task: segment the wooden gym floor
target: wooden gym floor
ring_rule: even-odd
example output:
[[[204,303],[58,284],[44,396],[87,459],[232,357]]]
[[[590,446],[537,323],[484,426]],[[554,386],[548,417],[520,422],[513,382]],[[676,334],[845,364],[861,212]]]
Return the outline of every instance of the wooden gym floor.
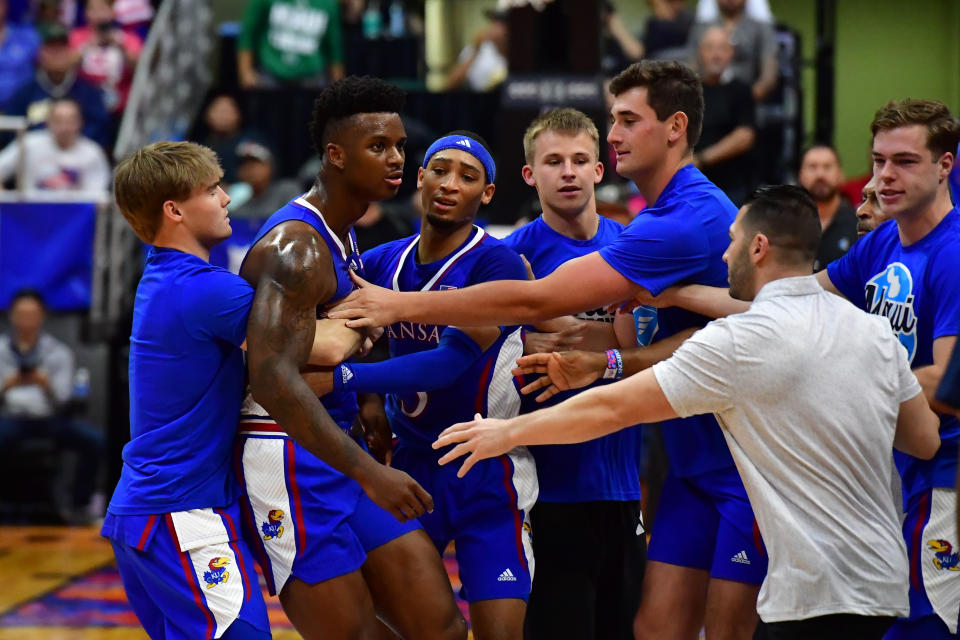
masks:
[[[0,640],[148,640],[128,604],[113,563],[113,555],[109,543],[99,536],[97,527],[22,527],[0,526]],[[267,598],[274,639],[293,640],[301,637],[291,627],[276,598]],[[449,555],[444,559],[455,590],[460,590],[455,561]],[[457,600],[466,616],[465,602]]]

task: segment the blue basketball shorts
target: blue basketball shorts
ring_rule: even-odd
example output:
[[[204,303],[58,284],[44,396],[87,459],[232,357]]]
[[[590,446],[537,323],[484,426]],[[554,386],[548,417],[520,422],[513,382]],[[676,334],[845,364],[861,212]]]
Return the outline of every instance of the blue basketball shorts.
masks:
[[[421,526],[416,520],[403,523],[369,499],[357,483],[320,460],[291,439],[270,419],[256,418],[241,421],[236,459],[237,474],[243,488],[244,531],[265,576],[271,594],[279,593],[292,575],[310,585],[347,574],[360,568],[370,551]]]
[[[469,602],[495,599],[516,598],[526,601],[529,596],[534,569],[529,512],[537,498],[538,488],[535,463],[526,448],[520,447],[509,454],[478,462],[463,479],[457,477],[459,463],[439,466],[437,452],[401,445],[394,452],[393,466],[406,471],[434,497],[434,511],[420,518],[423,527],[441,553],[453,540],[462,587],[461,596]]]
[[[765,578],[768,558],[745,490],[735,466],[685,478],[676,477],[672,472],[667,474],[652,530],[647,559],[680,566],[709,570],[711,577],[760,585]]]
[[[910,618],[896,622],[885,638],[893,640],[922,637],[931,640],[957,638],[960,625],[960,539],[956,525],[956,494],[953,488],[932,488],[913,497],[907,507],[903,527],[910,568]]]
[[[133,609],[150,638],[176,639],[249,638],[267,639],[271,637],[266,608],[255,570],[254,557],[241,534],[239,502],[223,508],[203,509],[157,515],[119,516],[108,514],[101,533],[111,540],[123,586]],[[247,624],[233,624],[239,620]]]

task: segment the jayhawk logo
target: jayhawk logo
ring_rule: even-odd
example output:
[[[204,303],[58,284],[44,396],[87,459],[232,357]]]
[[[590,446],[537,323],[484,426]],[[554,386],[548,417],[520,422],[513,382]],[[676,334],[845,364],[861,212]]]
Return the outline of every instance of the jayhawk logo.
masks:
[[[928,541],[928,545],[934,552],[933,564],[939,570],[960,571],[960,553],[952,552],[952,545],[947,540],[939,539]]]
[[[209,589],[219,584],[227,582],[229,574],[225,567],[229,564],[229,559],[222,557],[215,557],[208,562],[209,571],[205,571],[203,577],[207,588]]]
[[[269,540],[275,537],[281,539],[284,529],[282,522],[285,513],[277,508],[268,512],[268,521],[261,523],[261,528],[264,540]]]

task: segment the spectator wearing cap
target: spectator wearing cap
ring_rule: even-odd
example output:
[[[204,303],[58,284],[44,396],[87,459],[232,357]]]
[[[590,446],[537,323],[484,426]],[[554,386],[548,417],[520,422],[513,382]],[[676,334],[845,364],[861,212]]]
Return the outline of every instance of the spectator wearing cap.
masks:
[[[53,101],[60,98],[70,98],[80,106],[84,121],[83,134],[103,146],[109,145],[108,115],[101,90],[78,76],[74,65],[75,57],[70,47],[66,28],[57,23],[48,23],[40,29],[42,42],[37,55],[37,68],[35,74],[16,90],[7,104],[6,114],[26,116],[31,127],[43,126],[47,120]]]
[[[473,43],[463,48],[458,57],[457,63],[446,76],[445,89],[450,90],[465,87],[478,92],[487,91],[502,83],[507,76],[508,66],[507,62],[508,44],[508,11],[487,11],[488,24],[474,36]]]
[[[32,73],[34,60],[40,44],[39,38],[32,26],[12,24],[8,22],[8,15],[9,5],[8,0],[0,0],[0,111],[17,88],[29,80]]]
[[[82,119],[79,106],[70,98],[62,98],[54,101],[49,111],[46,128],[28,133],[23,137],[24,157],[24,186],[28,194],[42,193],[46,191],[69,191],[82,192],[92,197],[105,196],[110,186],[110,165],[103,150],[98,144],[81,135]],[[16,171],[20,148],[19,140],[13,140],[0,154],[0,183],[9,180]]]
[[[80,77],[101,88],[107,108],[115,116],[121,113],[126,104],[131,86],[134,69],[142,49],[142,40],[132,32],[125,32],[116,21],[113,8],[107,0],[87,0],[85,11],[87,25],[73,29],[69,35],[69,44],[74,51]]]
[[[240,85],[244,88],[296,85],[312,88],[319,88],[344,77],[343,57],[339,2],[335,0],[249,0],[243,16],[241,33],[238,42],[238,72]]]
[[[274,170],[273,155],[265,145],[254,141],[246,141],[238,145],[236,154],[238,159],[237,176],[242,183],[231,188],[231,199],[238,203],[230,208],[230,215],[236,218],[265,219],[302,192],[297,181],[285,178],[274,180]],[[245,191],[249,196],[244,200],[243,196]],[[233,199],[235,193],[239,196]]]

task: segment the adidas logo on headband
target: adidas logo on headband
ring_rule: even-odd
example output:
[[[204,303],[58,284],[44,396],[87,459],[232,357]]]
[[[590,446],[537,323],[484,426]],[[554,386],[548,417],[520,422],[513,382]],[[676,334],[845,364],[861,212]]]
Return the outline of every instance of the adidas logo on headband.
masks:
[[[430,145],[425,154],[422,165],[425,169],[431,157],[437,152],[444,149],[459,149],[474,156],[483,165],[488,181],[493,183],[496,169],[494,160],[487,149],[478,141],[462,134],[455,134],[442,137]]]

